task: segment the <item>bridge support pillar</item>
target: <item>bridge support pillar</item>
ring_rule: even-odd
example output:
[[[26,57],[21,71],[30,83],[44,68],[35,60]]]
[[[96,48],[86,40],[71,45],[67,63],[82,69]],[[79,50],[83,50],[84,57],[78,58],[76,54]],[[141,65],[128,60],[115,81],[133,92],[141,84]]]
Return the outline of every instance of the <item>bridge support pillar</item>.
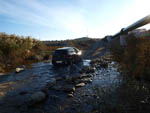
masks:
[[[127,36],[125,35],[120,35],[120,45],[123,46],[127,46],[127,41],[126,40]]]

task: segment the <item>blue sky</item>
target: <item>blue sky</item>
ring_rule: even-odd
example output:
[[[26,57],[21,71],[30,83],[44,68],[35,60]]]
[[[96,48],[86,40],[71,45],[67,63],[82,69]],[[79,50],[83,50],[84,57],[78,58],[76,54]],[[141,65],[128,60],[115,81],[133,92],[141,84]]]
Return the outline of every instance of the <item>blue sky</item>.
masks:
[[[149,8],[150,0],[0,0],[0,32],[5,32],[9,34],[13,34],[27,36],[31,36],[38,39],[43,40],[57,40],[72,39],[87,36],[95,38],[102,38],[107,35],[112,35],[121,30],[121,28],[125,27],[142,18],[148,15],[150,11],[150,6]],[[145,27],[149,29],[149,25]]]

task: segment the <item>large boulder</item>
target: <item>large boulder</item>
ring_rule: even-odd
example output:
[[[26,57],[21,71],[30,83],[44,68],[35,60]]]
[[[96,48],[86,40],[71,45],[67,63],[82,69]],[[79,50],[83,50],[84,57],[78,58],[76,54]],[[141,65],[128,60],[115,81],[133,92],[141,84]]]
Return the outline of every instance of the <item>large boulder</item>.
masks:
[[[29,105],[32,105],[40,102],[46,99],[46,94],[44,92],[40,91],[33,93],[30,97]]]

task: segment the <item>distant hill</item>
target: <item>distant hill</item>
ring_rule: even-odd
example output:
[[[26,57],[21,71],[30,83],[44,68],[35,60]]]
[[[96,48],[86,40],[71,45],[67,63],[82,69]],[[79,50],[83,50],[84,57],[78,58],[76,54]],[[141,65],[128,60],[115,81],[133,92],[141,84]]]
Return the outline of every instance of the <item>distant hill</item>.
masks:
[[[54,41],[41,41],[48,46],[74,46],[79,48],[83,48],[81,49],[85,48],[90,45],[94,43],[99,40],[101,39],[90,38],[88,37],[80,37],[82,38],[78,38],[69,40],[64,40],[56,41],[58,40]]]
[[[100,39],[86,37],[83,37],[79,38],[70,40],[56,41],[41,41],[44,43],[48,46],[63,46],[61,47],[67,46],[71,46],[76,47],[82,50],[83,52],[83,57],[85,58],[92,59],[90,58],[95,58],[102,55],[106,52],[106,48],[105,50],[107,43],[107,42],[102,39],[98,38]]]
[[[93,38],[85,37],[80,37],[82,38],[73,39],[79,41],[91,40]]]

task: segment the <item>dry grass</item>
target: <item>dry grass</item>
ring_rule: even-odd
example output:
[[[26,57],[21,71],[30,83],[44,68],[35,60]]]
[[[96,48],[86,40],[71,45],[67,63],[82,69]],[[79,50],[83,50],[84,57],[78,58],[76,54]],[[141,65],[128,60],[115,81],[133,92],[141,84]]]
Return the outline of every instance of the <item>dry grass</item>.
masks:
[[[53,51],[59,47],[49,47],[37,40],[32,38],[33,37],[27,37],[12,35],[8,35],[4,33],[0,33],[0,72],[14,68],[20,65],[21,65],[25,64],[39,61],[44,60],[50,59],[51,56]]]
[[[115,61],[117,61],[121,66],[122,71],[126,73],[126,75],[129,75],[134,78],[141,79],[141,78],[143,79],[150,80],[150,62],[150,37],[145,37],[135,38],[134,35],[129,35],[127,39],[127,43],[128,43],[127,47],[123,47],[118,44],[120,42],[115,41],[115,42],[111,47],[111,51],[114,57],[113,57]]]
[[[94,56],[95,56],[99,54],[104,48],[105,47],[100,47],[102,48],[98,48],[95,52],[95,53],[91,55]]]

